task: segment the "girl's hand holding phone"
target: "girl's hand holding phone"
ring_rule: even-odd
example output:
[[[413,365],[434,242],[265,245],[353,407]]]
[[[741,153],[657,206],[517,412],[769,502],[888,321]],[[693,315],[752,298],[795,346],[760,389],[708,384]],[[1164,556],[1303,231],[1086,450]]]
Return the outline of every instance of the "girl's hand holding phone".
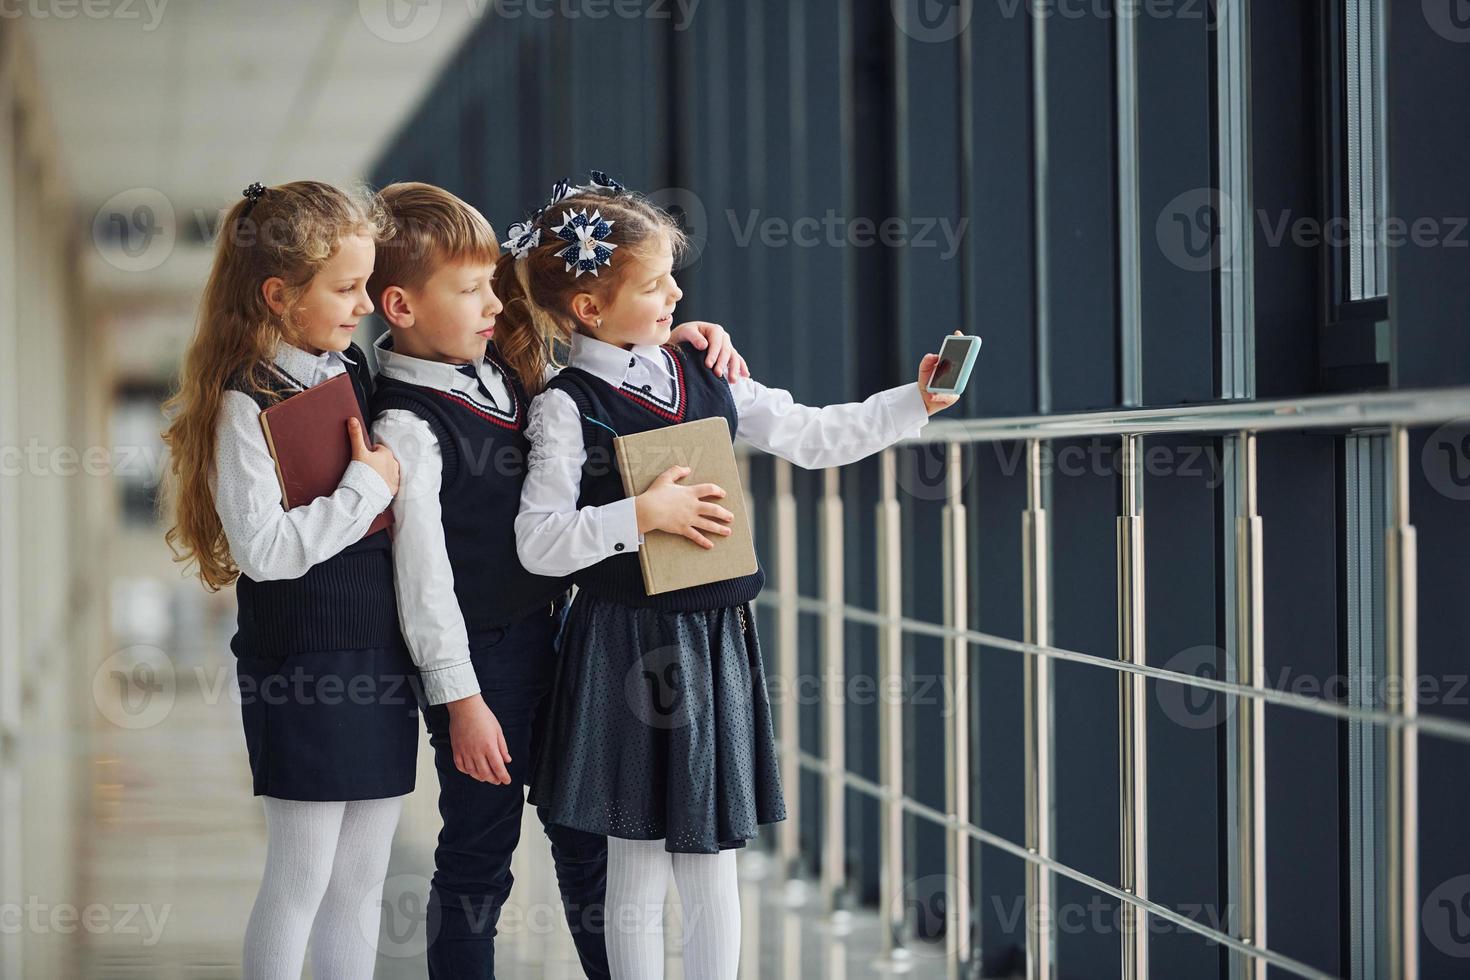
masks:
[[[391,494],[396,495],[399,488],[399,464],[391,450],[387,446],[374,444],[371,448],[366,443],[362,425],[357,418],[348,418],[348,432],[353,460],[364,462],[382,478],[389,488]]]
[[[930,353],[923,356],[919,367],[917,381],[928,413],[932,415],[953,405],[959,400],[959,394],[930,392],[929,384],[936,374],[936,370],[940,365],[940,355]],[[955,330],[954,335],[961,335],[961,331]]]
[[[450,717],[450,738],[456,769],[480,781],[503,785],[512,782],[506,766],[511,760],[502,727],[479,692],[470,696],[447,704]]]
[[[701,532],[729,536],[733,514],[722,506],[709,502],[705,498],[723,498],[726,492],[716,484],[708,483],[684,486],[676,482],[693,472],[689,467],[673,466],[662,473],[645,491],[634,498],[639,533],[645,534],[652,530],[661,530],[685,536],[707,550],[714,546]]]

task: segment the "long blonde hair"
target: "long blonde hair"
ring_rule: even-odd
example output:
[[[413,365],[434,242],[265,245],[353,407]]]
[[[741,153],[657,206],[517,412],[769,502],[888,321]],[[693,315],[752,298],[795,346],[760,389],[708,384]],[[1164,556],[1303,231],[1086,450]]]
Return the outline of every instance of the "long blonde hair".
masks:
[[[688,241],[675,219],[639,194],[627,191],[612,194],[584,188],[552,204],[531,223],[541,229],[540,242],[520,258],[505,256],[496,265],[492,288],[505,307],[497,318],[495,341],[499,353],[514,370],[527,392],[533,395],[543,389],[546,366],[559,363],[557,356],[577,327],[569,305],[573,296],[586,291],[606,299],[622,284],[632,257],[647,258],[658,244],[668,241],[677,262]],[[602,269],[596,278],[566,272],[566,261],[556,254],[568,244],[550,230],[560,223],[564,211],[597,211],[613,225],[608,241],[618,246],[610,266]]]
[[[299,181],[268,188],[254,203],[243,197],[225,214],[218,232],[213,265],[202,296],[196,329],[184,359],[176,392],[162,405],[169,423],[162,436],[171,454],[162,498],[174,521],[164,536],[177,562],[197,565],[198,578],[212,592],[232,584],[239,574],[217,513],[209,480],[217,444],[217,425],[224,392],[234,385],[272,398],[264,374],[279,341],[302,345],[302,337],[290,315],[319,269],[335,254],[343,238],[358,232],[379,238],[383,224],[376,204],[370,196],[349,193],[317,181]],[[265,302],[262,286],[272,276],[283,279],[286,316],[276,316]]]

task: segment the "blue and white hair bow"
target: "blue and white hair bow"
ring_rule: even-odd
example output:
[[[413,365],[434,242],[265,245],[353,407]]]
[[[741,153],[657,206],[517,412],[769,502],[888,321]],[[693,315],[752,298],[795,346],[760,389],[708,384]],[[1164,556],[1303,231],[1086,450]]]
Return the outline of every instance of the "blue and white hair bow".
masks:
[[[576,278],[585,272],[598,276],[598,266],[610,266],[613,249],[618,245],[605,241],[611,233],[613,223],[602,218],[598,210],[589,217],[585,207],[576,212],[564,211],[562,224],[553,229],[559,238],[569,243],[554,254],[565,260],[567,272],[575,270]]]
[[[612,222],[602,219],[597,212],[589,219],[583,209],[576,215],[568,211],[563,211],[563,224],[552,230],[569,245],[555,252],[567,262],[567,271],[575,270],[578,277],[585,271],[597,276],[597,266],[610,264],[611,252],[617,245],[603,241],[610,232]],[[535,211],[527,220],[509,226],[509,239],[501,244],[517,259],[524,259],[541,242],[540,220],[547,210],[583,189],[572,184],[568,177],[555,182],[547,203]],[[611,194],[624,193],[624,186],[603,171],[593,170],[591,189]]]
[[[507,248],[515,259],[523,259],[529,254],[530,250],[540,244],[541,229],[535,226],[536,217],[534,214],[529,220],[511,225],[509,229],[510,238],[501,244],[503,248]]]

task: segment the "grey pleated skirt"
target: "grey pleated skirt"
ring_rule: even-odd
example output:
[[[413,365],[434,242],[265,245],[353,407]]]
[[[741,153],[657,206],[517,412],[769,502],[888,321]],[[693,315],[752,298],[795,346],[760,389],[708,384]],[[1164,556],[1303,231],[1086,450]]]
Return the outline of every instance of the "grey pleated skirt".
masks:
[[[529,800],[543,809],[546,821],[618,838],[642,840],[664,839],[670,852],[709,853],[741,845],[756,836],[758,826],[786,819],[770,706],[753,614],[748,604],[701,612],[671,612],[634,608],[579,592],[572,604],[559,641],[559,660],[554,690],[535,741]]]

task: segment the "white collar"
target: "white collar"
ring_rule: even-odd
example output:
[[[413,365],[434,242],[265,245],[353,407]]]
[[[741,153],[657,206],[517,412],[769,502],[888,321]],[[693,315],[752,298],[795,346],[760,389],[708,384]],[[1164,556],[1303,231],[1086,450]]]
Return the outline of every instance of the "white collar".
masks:
[[[272,362],[294,380],[310,387],[356,363],[345,351],[327,350],[315,355],[282,340],[277,343]]]
[[[668,376],[673,377],[667,354],[661,346],[648,344],[635,345],[631,348],[623,348],[580,333],[572,333],[569,364],[587,371],[617,387],[623,385],[629,371],[638,360],[642,360],[647,368]]]
[[[446,393],[456,397],[477,411],[486,412],[504,422],[518,423],[520,413],[519,401],[507,375],[493,359],[489,352],[474,365],[480,383],[459,370],[460,365],[430,360],[396,352],[392,348],[392,332],[386,332],[373,342],[378,359],[381,376]]]
[[[386,332],[374,341],[381,375],[408,383],[445,391],[473,392],[477,389],[474,380],[457,370],[457,365],[417,357],[393,351],[391,332]],[[508,389],[509,385],[496,364],[487,356],[476,363],[476,371],[488,387],[493,378],[502,377],[502,384]]]

